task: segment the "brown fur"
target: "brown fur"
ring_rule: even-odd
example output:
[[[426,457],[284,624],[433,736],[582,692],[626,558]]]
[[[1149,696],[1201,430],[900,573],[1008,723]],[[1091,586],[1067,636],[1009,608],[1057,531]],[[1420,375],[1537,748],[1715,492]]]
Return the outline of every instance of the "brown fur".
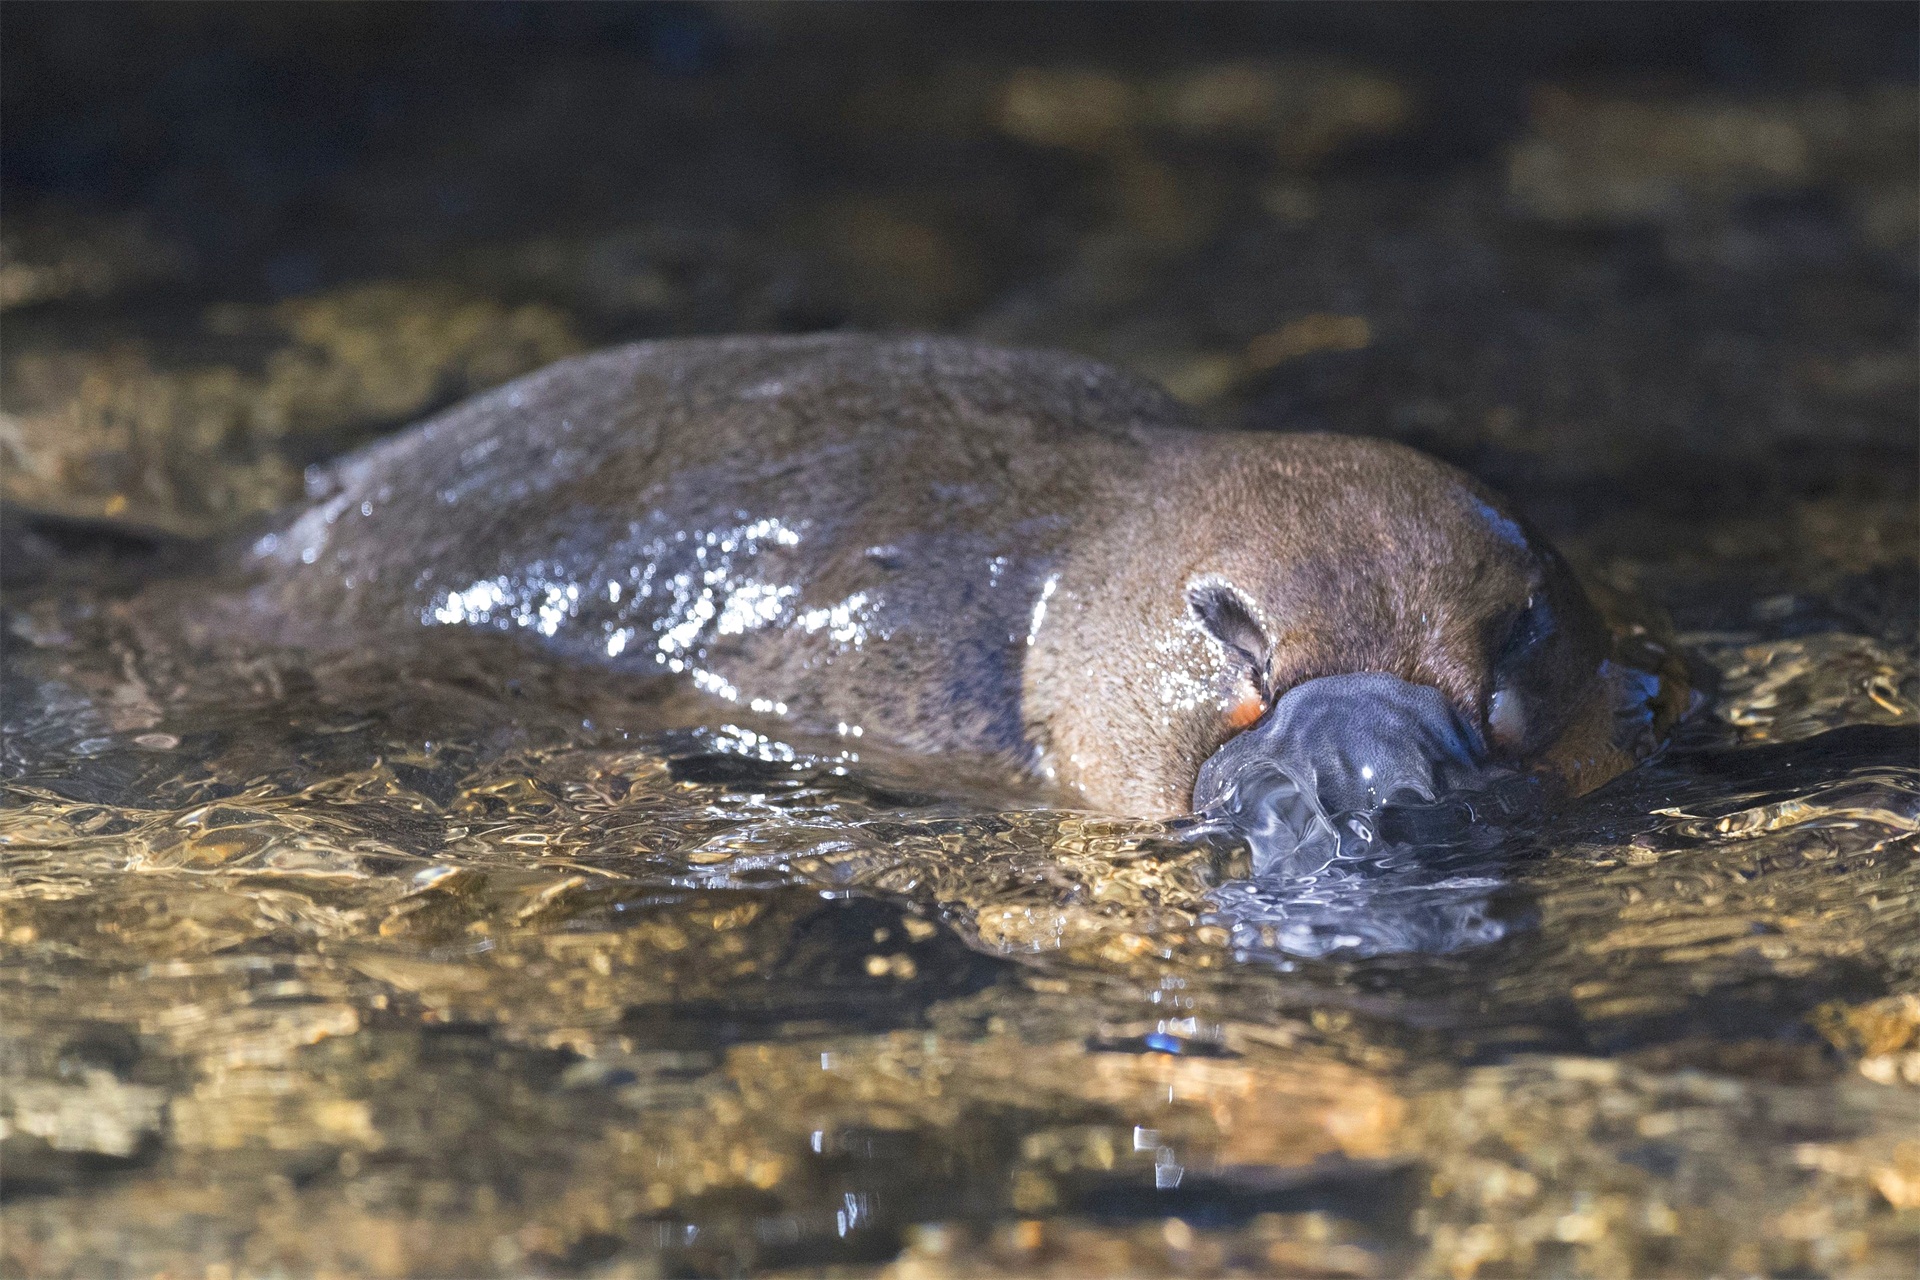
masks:
[[[922,751],[982,753],[1061,785],[1091,807],[1152,816],[1184,811],[1200,763],[1256,708],[1314,675],[1375,670],[1434,685],[1489,732],[1496,655],[1530,598],[1551,607],[1556,628],[1527,661],[1525,706],[1496,735],[1517,759],[1541,759],[1574,731],[1611,744],[1606,630],[1561,562],[1467,476],[1392,443],[1326,436],[1203,432],[1165,394],[1084,359],[948,340],[824,336],[656,342],[567,361],[469,402],[341,464],[330,496],[259,546],[255,612],[318,643],[385,627],[450,622],[532,634],[564,652],[652,674],[675,668],[720,694],[713,715],[776,705],[775,719]],[[1576,749],[1591,782],[1597,746]]]

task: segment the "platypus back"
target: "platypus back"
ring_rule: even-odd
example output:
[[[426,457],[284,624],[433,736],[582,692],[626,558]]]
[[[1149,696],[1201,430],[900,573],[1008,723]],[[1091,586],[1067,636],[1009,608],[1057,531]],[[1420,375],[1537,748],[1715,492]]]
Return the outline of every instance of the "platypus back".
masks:
[[[1031,758],[1020,717],[1020,658],[1050,566],[1095,515],[1088,476],[1110,482],[1145,465],[1141,427],[1186,425],[1182,409],[1162,393],[1085,360],[950,341],[823,336],[651,342],[569,360],[475,399],[338,463],[325,498],[255,546],[261,580],[251,604],[313,642],[417,626],[473,626],[526,635],[571,656],[640,672],[681,674],[706,693],[737,708],[929,750],[952,749]]]

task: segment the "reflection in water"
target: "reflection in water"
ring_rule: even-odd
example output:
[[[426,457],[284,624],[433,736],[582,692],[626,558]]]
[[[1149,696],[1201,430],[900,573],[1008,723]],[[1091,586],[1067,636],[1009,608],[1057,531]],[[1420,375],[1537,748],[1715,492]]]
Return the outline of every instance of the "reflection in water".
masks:
[[[1339,953],[1362,957],[1402,952],[1444,953],[1499,940],[1508,931],[1491,899],[1506,884],[1499,863],[1484,854],[1464,860],[1428,846],[1391,845],[1362,856],[1335,859],[1307,874],[1230,882],[1211,893],[1207,922],[1229,929],[1236,956],[1321,957]]]
[[[1313,866],[1252,880],[1247,850],[1215,826],[1149,824],[1043,809],[929,765],[748,731],[667,727],[647,680],[584,682],[500,636],[437,628],[383,653],[187,652],[109,601],[71,597],[16,605],[7,662],[4,935],[7,945],[9,1247],[26,1270],[177,1269],[203,1254],[188,1219],[231,1223],[246,1269],[508,1272],[650,1258],[672,1272],[892,1260],[902,1275],[944,1270],[1261,1268],[1381,1276],[1499,1257],[1521,1270],[1569,1246],[1614,1250],[1622,1273],[1708,1266],[1763,1221],[1768,1258],[1841,1250],[1869,1270],[1907,1246],[1898,1214],[1920,1203],[1901,1080],[1920,1077],[1920,1020],[1884,994],[1916,980],[1920,771],[1900,762],[1914,719],[1899,685],[1800,691],[1792,671],[1813,640],[1738,651],[1767,681],[1736,680],[1688,745],[1566,808],[1471,824],[1450,807],[1389,810]],[[1796,732],[1756,733],[1767,714],[1795,717]]]

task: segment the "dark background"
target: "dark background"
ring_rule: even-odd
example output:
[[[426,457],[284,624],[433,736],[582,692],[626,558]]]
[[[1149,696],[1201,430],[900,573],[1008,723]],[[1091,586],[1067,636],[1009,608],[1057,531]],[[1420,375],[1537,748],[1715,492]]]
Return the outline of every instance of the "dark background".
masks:
[[[230,296],[284,295],[388,271],[420,270],[466,242],[631,224],[640,215],[723,222],[774,233],[808,196],[837,189],[972,187],[977,219],[1017,242],[1023,219],[1065,219],[1078,211],[1065,175],[1008,139],[955,124],[975,86],[953,70],[1082,64],[1136,74],[1227,59],[1326,55],[1387,72],[1422,95],[1420,117],[1388,137],[1326,159],[1319,169],[1421,176],[1490,159],[1526,128],[1529,87],[1539,83],[1620,79],[1746,95],[1912,82],[1920,48],[1910,4],[930,4],[734,5],[578,3],[106,3],[23,0],[8,6],[0,49],[4,195],[15,213],[52,198],[95,209],[137,210],[195,253],[198,279]],[[1040,260],[990,262],[986,290],[1044,263],[1046,245],[1030,245]],[[809,325],[880,320],[823,304],[820,314],[776,317]],[[897,96],[862,120],[877,85]]]

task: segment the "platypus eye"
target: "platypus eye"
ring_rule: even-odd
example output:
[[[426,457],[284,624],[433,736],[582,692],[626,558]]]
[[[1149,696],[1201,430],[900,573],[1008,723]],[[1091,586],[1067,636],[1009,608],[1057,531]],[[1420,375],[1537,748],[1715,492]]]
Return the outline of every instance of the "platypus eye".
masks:
[[[1525,606],[1513,617],[1492,665],[1497,683],[1504,674],[1518,671],[1554,630],[1551,612],[1545,600],[1535,594],[1529,598]]]
[[[1510,751],[1519,751],[1529,736],[1530,675],[1556,626],[1548,603],[1536,593],[1511,619],[1495,655],[1491,669],[1493,686],[1487,706],[1487,724],[1496,742]]]

